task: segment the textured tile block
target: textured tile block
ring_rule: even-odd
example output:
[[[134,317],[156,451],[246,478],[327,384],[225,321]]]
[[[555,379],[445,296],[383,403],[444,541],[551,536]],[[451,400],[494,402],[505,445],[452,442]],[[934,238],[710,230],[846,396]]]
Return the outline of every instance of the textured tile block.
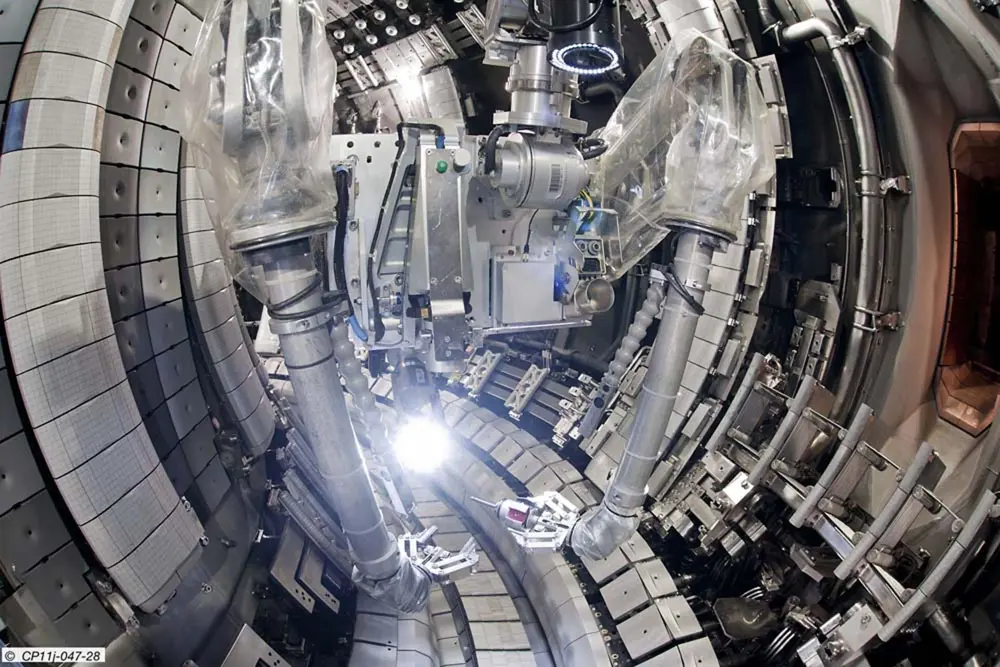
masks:
[[[140,427],[80,466],[56,480],[58,488],[75,520],[81,525],[89,522],[119,500],[157,467],[158,460],[144,428]]]
[[[98,61],[71,55],[45,52],[26,55],[20,59],[18,73],[9,98],[11,102],[21,100],[36,98],[62,99],[90,104],[100,107],[108,97],[108,92],[112,77],[112,69],[107,65]],[[6,146],[7,151],[13,147]]]
[[[125,374],[115,338],[106,338],[26,372],[19,377],[21,394],[33,426],[44,424],[95,397],[124,380]]]
[[[22,202],[4,207],[0,216],[0,263],[21,255],[27,255],[63,247],[88,243],[97,244],[100,240],[98,225],[73,225],[61,224],[66,220],[96,220],[99,212],[98,197],[89,196],[63,197]],[[14,313],[8,312],[6,316],[11,317]]]

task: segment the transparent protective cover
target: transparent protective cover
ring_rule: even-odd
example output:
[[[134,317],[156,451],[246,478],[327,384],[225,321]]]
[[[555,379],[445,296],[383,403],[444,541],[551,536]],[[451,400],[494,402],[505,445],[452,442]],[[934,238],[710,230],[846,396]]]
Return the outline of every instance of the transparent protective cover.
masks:
[[[263,296],[259,278],[251,273],[239,251],[265,240],[333,221],[335,198],[329,157],[335,93],[336,63],[325,37],[323,12],[319,0],[217,0],[200,30],[195,51],[183,75],[181,93],[185,119],[182,135],[193,146],[200,179],[211,179],[216,197],[214,226],[232,275],[259,298]]]
[[[744,203],[750,192],[767,182],[775,172],[774,146],[768,123],[768,111],[758,84],[754,67],[696,30],[686,30],[677,35],[666,50],[657,56],[629,90],[600,136],[608,143],[608,150],[599,160],[591,190],[601,198],[601,206],[617,214],[606,215],[599,230],[605,241],[610,268],[619,277],[661,241],[669,229],[678,225],[712,230],[729,237],[737,236]]]

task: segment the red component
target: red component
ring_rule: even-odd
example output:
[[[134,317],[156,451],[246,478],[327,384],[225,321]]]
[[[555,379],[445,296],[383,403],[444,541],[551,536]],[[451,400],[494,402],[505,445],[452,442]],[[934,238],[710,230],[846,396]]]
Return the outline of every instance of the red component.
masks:
[[[513,507],[508,510],[507,515],[509,519],[518,523],[519,524],[523,524],[527,521],[528,517],[528,512]]]

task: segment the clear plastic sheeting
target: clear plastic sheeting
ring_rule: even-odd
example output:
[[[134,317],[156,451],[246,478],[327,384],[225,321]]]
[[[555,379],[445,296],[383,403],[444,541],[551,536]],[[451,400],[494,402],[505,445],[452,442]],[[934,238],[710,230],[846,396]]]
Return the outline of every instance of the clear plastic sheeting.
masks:
[[[677,34],[667,50],[658,55],[626,94],[600,136],[608,143],[608,150],[599,160],[591,190],[601,197],[601,206],[616,213],[605,215],[599,231],[605,240],[610,269],[617,278],[663,240],[669,229],[679,226],[707,230],[732,239],[737,236],[746,196],[775,175],[774,147],[767,120],[767,108],[751,65],[694,29]]]
[[[322,229],[333,222],[335,200],[328,156],[332,132],[336,63],[325,37],[323,12],[319,0],[218,0],[201,28],[194,55],[182,76],[181,93],[185,116],[183,136],[194,148],[200,177],[216,194],[216,212],[213,222],[232,274],[248,289],[261,299],[260,277],[251,273],[238,251]]]
[[[365,576],[355,567],[352,573],[352,579],[356,586],[374,599],[380,601],[401,612],[408,613],[419,611],[427,605],[433,580],[431,573],[421,566],[403,556],[399,570],[395,574],[387,579],[377,581]]]
[[[636,531],[639,525],[639,515],[625,517],[614,513],[601,504],[588,510],[579,520],[574,527],[570,540],[571,548],[579,555],[594,560],[598,560],[608,557]]]

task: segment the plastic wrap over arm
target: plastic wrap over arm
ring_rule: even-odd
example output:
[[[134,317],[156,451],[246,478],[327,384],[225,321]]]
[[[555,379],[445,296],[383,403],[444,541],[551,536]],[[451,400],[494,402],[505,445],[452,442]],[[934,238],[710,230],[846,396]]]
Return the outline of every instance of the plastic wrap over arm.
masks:
[[[774,175],[774,146],[768,123],[768,111],[756,78],[755,68],[727,49],[693,29],[679,33],[664,52],[658,55],[626,94],[601,135],[609,147],[599,160],[591,190],[600,196],[603,207],[617,211],[617,221],[608,221],[602,233],[606,238],[612,270],[618,277],[661,242],[670,227],[681,224],[735,238],[745,199],[752,190],[767,182]]]
[[[421,566],[406,558],[402,558],[400,567],[394,575],[384,580],[374,580],[366,577],[355,567],[352,573],[352,579],[356,586],[374,599],[385,603],[391,607],[405,613],[411,613],[424,609],[429,599],[430,589],[433,579],[431,573]]]
[[[233,275],[260,299],[263,295],[259,280],[230,248],[244,246],[258,237],[261,227],[330,219],[335,205],[329,159],[337,65],[326,39],[323,13],[318,0],[217,0],[200,30],[194,54],[183,75],[180,94],[185,118],[182,136],[193,146],[206,199],[214,199],[214,225]]]
[[[574,527],[570,540],[571,547],[577,554],[594,560],[599,560],[610,556],[618,546],[626,542],[637,529],[639,524],[639,515],[625,517],[608,510],[602,504],[588,510],[579,520]]]

